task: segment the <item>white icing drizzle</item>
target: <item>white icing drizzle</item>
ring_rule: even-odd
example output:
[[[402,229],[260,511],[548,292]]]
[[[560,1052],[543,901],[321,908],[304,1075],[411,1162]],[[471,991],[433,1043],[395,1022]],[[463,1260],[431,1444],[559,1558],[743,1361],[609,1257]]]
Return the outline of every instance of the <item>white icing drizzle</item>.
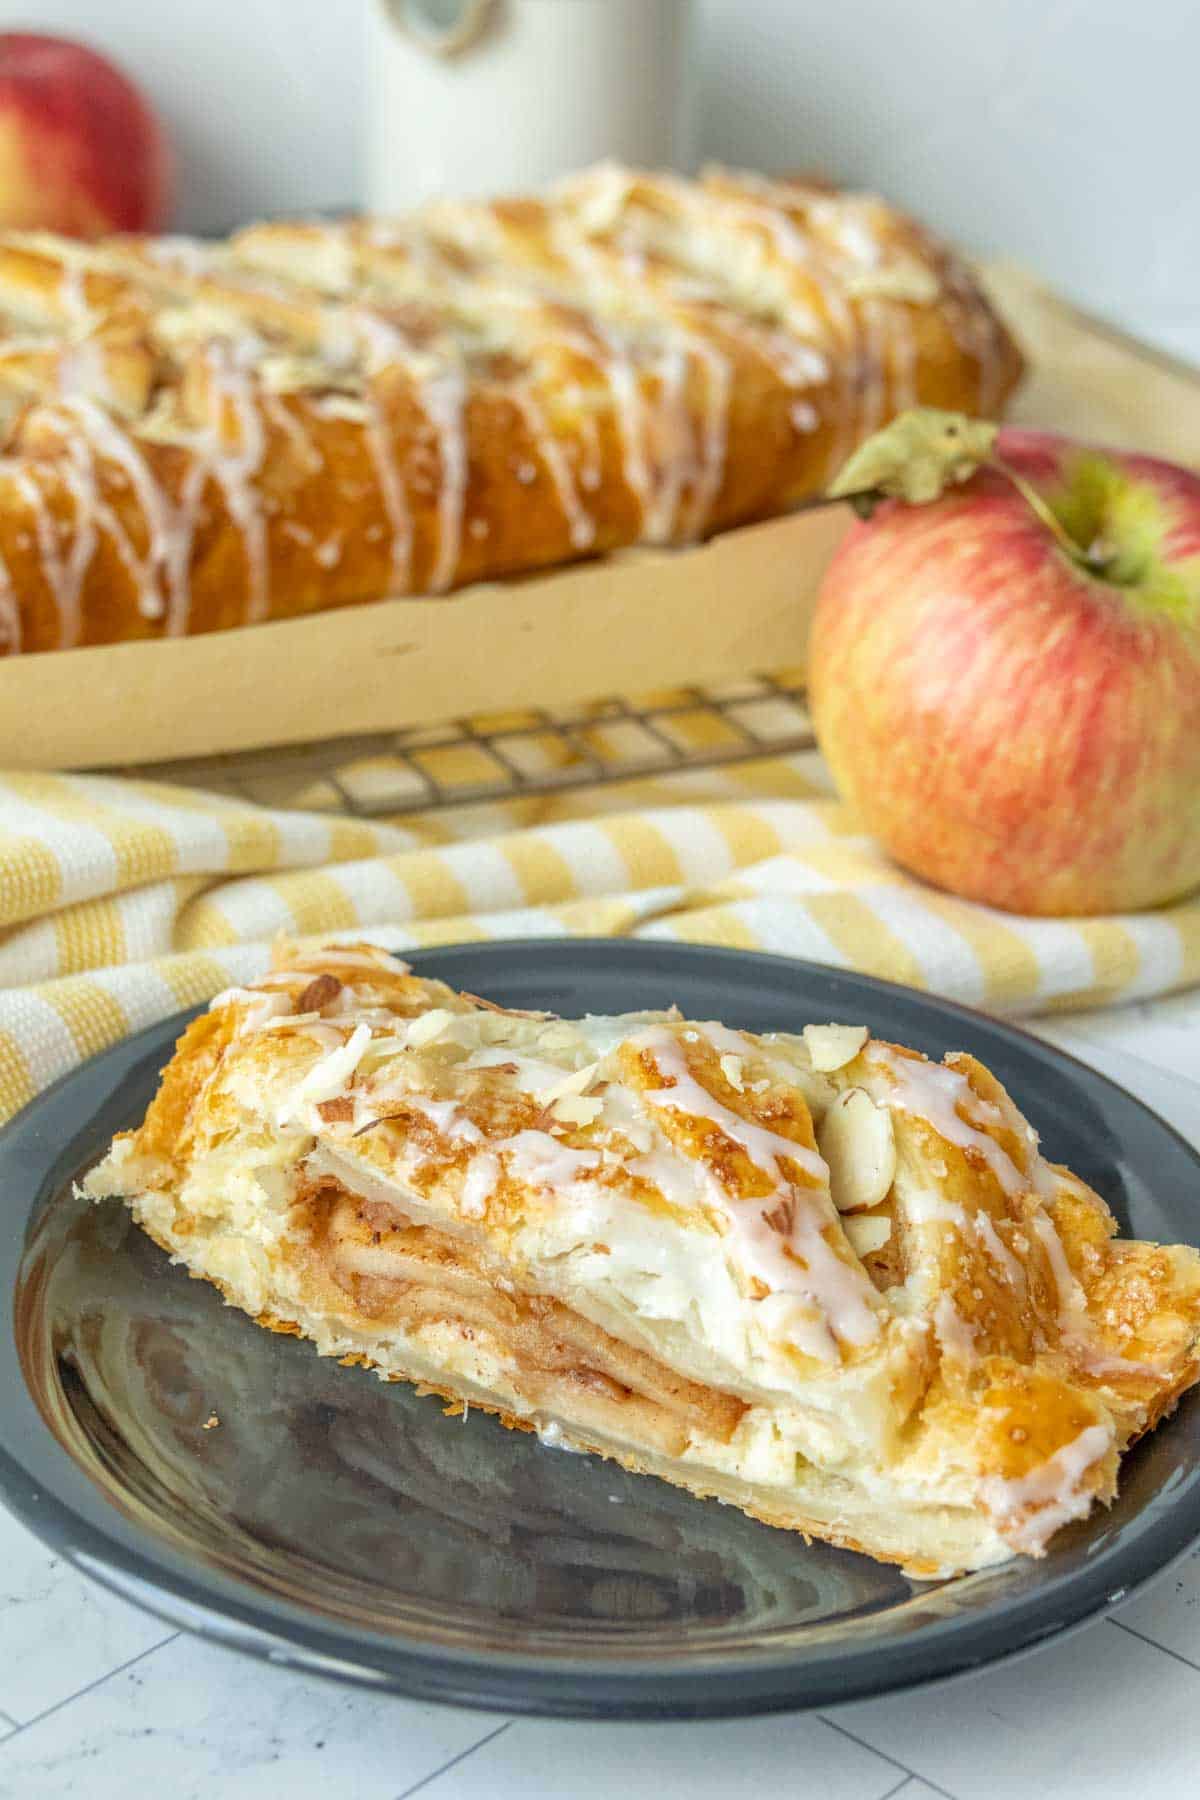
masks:
[[[94,481],[90,480],[90,469],[82,469],[70,458],[59,466],[64,484],[71,494],[74,505],[70,546],[63,572],[64,595],[59,608],[64,615],[62,647],[72,647],[80,641],[82,626],[81,594],[83,582],[96,548],[96,494]]]
[[[139,558],[114,511],[96,496],[95,519],[109,531],[135,583],[139,611],[148,619],[165,618],[167,635],[183,635],[187,630],[190,612],[190,560],[197,510],[209,472],[209,459],[201,445],[186,473],[179,502],[176,506],[153,473],[135,438],[121,430],[93,400],[80,394],[60,398],[54,405],[54,416],[75,429],[69,447],[77,474],[81,476],[94,455],[122,470],[138,501],[147,530],[147,552]],[[56,561],[47,559],[39,532],[39,545],[49,578],[55,580]],[[88,479],[95,488],[95,474],[89,471]],[[163,576],[169,600],[163,599]]]
[[[729,1138],[739,1145],[759,1170],[779,1180],[778,1157],[787,1156],[819,1184],[828,1184],[828,1170],[818,1153],[793,1140],[741,1117],[712,1096],[692,1074],[676,1039],[666,1031],[653,1030],[633,1041],[650,1050],[660,1071],[671,1078],[673,1086],[642,1093],[647,1102],[711,1121]]]
[[[969,1363],[976,1359],[975,1328],[961,1317],[949,1295],[943,1294],[939,1298],[934,1310],[934,1325],[939,1343],[944,1353],[955,1360]]]
[[[302,463],[315,472],[322,467],[322,460],[311,436],[301,421],[278,394],[266,392],[262,395],[262,405],[264,413],[278,431],[289,439]]]
[[[879,1323],[874,1307],[875,1291],[859,1264],[843,1263],[823,1234],[832,1214],[827,1168],[817,1152],[738,1116],[715,1099],[692,1075],[679,1044],[669,1032],[657,1027],[630,1041],[651,1052],[659,1069],[674,1085],[642,1093],[643,1102],[714,1123],[725,1137],[738,1144],[756,1167],[773,1181],[773,1193],[761,1198],[733,1200],[724,1194],[722,1212],[732,1226],[740,1256],[748,1269],[774,1291],[800,1295],[813,1302],[822,1318],[819,1332],[810,1333],[805,1347],[829,1360],[837,1360],[842,1342],[861,1346],[878,1336]],[[815,1179],[817,1187],[811,1190],[785,1176],[779,1159],[786,1158]],[[788,1223],[783,1231],[767,1221],[782,1206]]]
[[[534,447],[553,485],[567,523],[571,543],[578,550],[588,549],[595,541],[595,522],[582,504],[565,452],[549,427],[543,405],[527,383],[519,383],[508,389],[508,397],[523,417],[534,443]]]
[[[404,1092],[403,1097],[404,1104],[428,1120],[444,1138],[470,1144],[480,1144],[483,1140],[483,1135],[473,1121],[464,1114],[455,1100],[435,1100],[410,1092]],[[377,1097],[373,1095],[363,1097],[369,1101]]]
[[[1054,1532],[1067,1523],[1087,1515],[1095,1495],[1081,1485],[1085,1474],[1108,1452],[1114,1440],[1113,1427],[1098,1424],[1088,1427],[1036,1468],[1019,1478],[985,1477],[979,1483],[979,1497],[995,1519],[1002,1535],[1018,1552],[1039,1555]]]
[[[687,535],[693,538],[701,536],[708,523],[724,477],[727,447],[729,413],[732,391],[732,370],[728,359],[698,336],[689,339],[690,348],[699,361],[705,374],[706,399],[701,431],[700,470],[696,481],[688,516]]]
[[[694,445],[692,422],[685,396],[688,367],[687,357],[677,345],[666,345],[657,359],[659,390],[656,410],[661,418],[660,435],[673,450],[659,456],[649,508],[644,520],[645,535],[652,543],[665,543],[673,540],[682,491],[685,483],[698,468]]]
[[[788,388],[802,391],[828,382],[831,372],[828,357],[800,337],[774,329],[755,328],[739,320],[740,334],[765,364]]]
[[[358,1024],[348,1038],[312,1065],[278,1110],[276,1122],[280,1128],[294,1122],[306,1123],[313,1130],[320,1129],[322,1122],[316,1107],[343,1094],[371,1040],[371,1030],[367,1024]]]
[[[199,511],[209,476],[207,459],[197,456],[192,460],[185,474],[167,546],[166,574],[169,597],[164,628],[168,636],[184,636],[189,629],[191,612],[190,561]]]
[[[622,470],[625,483],[638,503],[640,517],[639,536],[646,536],[646,521],[652,499],[652,482],[644,442],[645,408],[637,374],[629,359],[622,354],[611,354],[602,365],[613,400],[622,446]]]
[[[181,523],[169,498],[154,475],[132,436],[123,432],[93,400],[83,395],[71,395],[58,400],[55,411],[74,424],[88,450],[119,469],[126,477],[142,511],[147,531],[147,553],[138,559],[126,534],[117,529],[128,550],[126,560],[134,576],[139,611],[147,618],[161,618],[166,608],[160,581],[160,570],[176,575],[180,565],[179,542]],[[185,586],[188,548],[181,555]]]
[[[911,1191],[905,1195],[904,1210],[910,1224],[919,1225],[938,1223],[954,1226],[965,1239],[971,1229],[968,1217],[962,1206],[955,1202],[946,1200],[938,1191],[929,1189]]]
[[[894,1054],[877,1045],[868,1050],[869,1059],[888,1069],[894,1080],[879,1097],[889,1107],[922,1119],[948,1142],[979,1153],[1007,1195],[1012,1196],[1029,1190],[1031,1183],[997,1142],[962,1115],[961,1108],[969,1108],[978,1119],[987,1102],[981,1102],[964,1075],[945,1066]]]
[[[598,318],[592,328],[604,350],[601,355],[590,344],[574,345],[593,358],[611,393],[622,444],[623,479],[637,500],[641,517],[640,538],[651,543],[671,541],[679,483],[672,461],[656,457],[652,464],[647,445],[650,409],[639,372],[612,328]],[[640,278],[629,279],[626,269],[616,281],[602,254],[563,217],[553,223],[553,245],[569,268],[576,270],[586,284],[588,301],[594,308],[614,307],[627,327],[630,301],[639,314],[647,305]],[[680,417],[678,376],[664,370],[657,408],[660,415],[659,434],[667,444],[682,444],[681,429],[690,436],[690,417]],[[677,366],[682,370],[678,355],[696,347],[668,316],[654,311],[647,322],[656,334],[673,332]],[[725,422],[722,418],[719,433],[711,422],[705,429],[709,456],[719,450],[723,470]],[[705,486],[714,485],[711,472]]]
[[[15,486],[32,513],[41,567],[53,595],[59,618],[59,641],[65,647],[73,646],[78,641],[79,627],[78,595],[73,593],[63,562],[57,529],[41,489],[30,470],[20,464],[16,464],[13,477]]]
[[[0,555],[0,654],[15,654],[20,652],[23,640],[21,614],[9,569],[2,555]]]
[[[743,1033],[725,1026],[718,1022],[710,1022],[687,1027],[696,1032],[700,1039],[708,1044],[719,1054],[730,1054],[741,1057],[747,1057],[753,1054],[754,1047]]]
[[[1030,1174],[1024,1176],[995,1140],[963,1119],[960,1107],[969,1105],[978,1120],[1001,1122],[1004,1116],[999,1108],[979,1098],[963,1075],[942,1066],[895,1056],[875,1045],[868,1054],[898,1077],[898,1086],[882,1096],[885,1103],[924,1119],[947,1141],[980,1151],[1008,1196],[1033,1192],[1042,1201],[1054,1195],[1054,1176],[1038,1151],[1036,1136],[1028,1126],[1023,1133],[1030,1148]],[[1058,1233],[1043,1205],[1033,1211],[1029,1224],[1046,1254],[1058,1296],[1059,1325],[1064,1347],[1093,1375],[1156,1374],[1155,1366],[1113,1355],[1098,1348],[1084,1290],[1071,1269]],[[978,1240],[1019,1290],[1025,1287],[1025,1274],[1017,1258],[1005,1246],[986,1211],[975,1213],[973,1228]],[[915,1194],[908,1198],[907,1209],[911,1221],[953,1223],[965,1237],[972,1226],[962,1208],[933,1194]]]
[[[366,430],[368,448],[372,460],[381,497],[391,532],[391,556],[392,580],[397,593],[407,592],[410,586],[412,558],[412,525],[405,488],[396,460],[389,424],[377,397],[368,386],[363,397],[367,415]]]
[[[156,583],[147,579],[147,561],[138,555],[120,519],[101,494],[92,447],[84,435],[76,431],[71,433],[66,445],[68,465],[78,506],[86,507],[92,524],[107,535],[117,552],[135,588],[139,612],[146,618],[162,617],[163,603]]]
[[[1095,1329],[1088,1311],[1086,1293],[1071,1268],[1060,1237],[1046,1211],[1038,1210],[1030,1224],[1046,1255],[1057,1291],[1059,1324],[1064,1347],[1078,1359],[1089,1373],[1101,1377],[1105,1375],[1155,1375],[1159,1372],[1154,1365],[1123,1357],[1101,1349],[1096,1343]]]
[[[1026,1285],[1025,1271],[1021,1263],[1000,1237],[990,1215],[981,1208],[974,1216],[974,1227],[977,1238],[993,1261],[1003,1272],[1010,1285],[1019,1293],[1024,1292]]]
[[[209,1004],[209,1011],[216,1011],[235,1003],[243,1009],[238,1024],[238,1035],[261,1030],[273,1020],[293,1012],[291,993],[276,989],[265,991],[236,987],[232,987],[217,994]]]
[[[546,1132],[529,1129],[520,1132],[495,1147],[504,1154],[514,1175],[533,1186],[551,1190],[567,1190],[583,1176],[595,1173],[604,1165],[600,1151],[574,1149]]]
[[[1080,1284],[1072,1271],[1059,1235],[1048,1215],[1040,1210],[1033,1215],[1030,1224],[1042,1247],[1050,1267],[1059,1301],[1059,1318],[1064,1337],[1074,1334],[1086,1320],[1086,1299]]]
[[[265,518],[253,479],[262,464],[265,447],[265,435],[250,379],[240,363],[238,347],[218,342],[206,348],[205,358],[218,407],[212,430],[209,452],[212,473],[222,490],[229,512],[242,535],[247,560],[247,622],[259,622],[267,616],[269,605],[269,580]],[[239,428],[237,449],[228,450],[224,441],[223,401],[229,401]]]
[[[465,1216],[475,1218],[483,1216],[487,1202],[501,1179],[501,1170],[498,1157],[492,1151],[484,1150],[473,1156],[465,1174],[460,1195],[460,1209]]]
[[[72,257],[64,262],[60,275],[59,292],[62,307],[71,325],[89,327],[93,321],[93,314],[88,302],[84,286],[84,265]]]
[[[452,586],[461,556],[463,516],[468,471],[467,446],[464,425],[466,387],[462,372],[449,364],[422,383],[420,389],[422,406],[438,432],[440,467],[438,503],[439,534],[437,555],[429,581],[432,592],[444,592]]]
[[[464,424],[467,386],[457,347],[447,333],[442,333],[436,347],[437,362],[429,369],[429,356],[416,350],[404,332],[367,306],[353,305],[336,316],[347,322],[366,354],[368,375],[389,366],[402,368],[413,383],[421,407],[436,434],[439,459],[438,496],[438,545],[428,583],[431,592],[444,592],[452,586],[461,556],[463,519],[468,469],[467,446]],[[388,514],[392,518],[395,547],[395,518],[400,516],[394,498]],[[410,555],[411,543],[407,542],[404,556]]]

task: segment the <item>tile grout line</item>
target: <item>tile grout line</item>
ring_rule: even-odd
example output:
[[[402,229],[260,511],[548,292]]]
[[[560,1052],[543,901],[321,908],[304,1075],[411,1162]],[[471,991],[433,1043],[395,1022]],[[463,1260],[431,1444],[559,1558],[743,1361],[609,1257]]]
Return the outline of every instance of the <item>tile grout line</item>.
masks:
[[[826,1725],[860,1747],[867,1750],[904,1774],[906,1778],[919,1779],[935,1792],[943,1796],[943,1800],[955,1800],[954,1796],[924,1775],[910,1768],[893,1756],[873,1745],[827,1715],[818,1713],[816,1716]]]
[[[136,1655],[117,1665],[28,1720],[17,1723],[15,1731],[10,1736],[0,1740],[0,1751],[18,1735],[28,1730],[94,1690],[113,1677],[130,1669],[184,1635],[181,1630],[176,1630]]]
[[[1181,1653],[1163,1644],[1117,1618],[1110,1618],[1105,1622],[1149,1646],[1162,1652],[1195,1672],[1200,1674],[1200,1664]]]
[[[443,1775],[507,1731],[515,1721],[508,1719],[493,1730],[457,1754],[439,1768],[429,1773],[397,1796],[395,1800],[408,1800],[410,1796],[429,1786]]]

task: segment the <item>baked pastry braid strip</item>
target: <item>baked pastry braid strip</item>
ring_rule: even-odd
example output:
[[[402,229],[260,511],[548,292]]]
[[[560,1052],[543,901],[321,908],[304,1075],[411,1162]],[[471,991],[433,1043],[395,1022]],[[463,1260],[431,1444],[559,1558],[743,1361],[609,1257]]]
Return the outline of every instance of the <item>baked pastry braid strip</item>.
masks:
[[[402,594],[431,594],[641,543],[681,544],[815,497],[857,441],[913,402],[997,412],[1021,371],[1017,349],[959,262],[912,223],[877,200],[718,172],[693,182],[602,167],[563,183],[545,199],[434,204],[404,220],[255,226],[222,243],[127,238],[85,247],[34,233],[0,239],[0,654],[208,631]]]

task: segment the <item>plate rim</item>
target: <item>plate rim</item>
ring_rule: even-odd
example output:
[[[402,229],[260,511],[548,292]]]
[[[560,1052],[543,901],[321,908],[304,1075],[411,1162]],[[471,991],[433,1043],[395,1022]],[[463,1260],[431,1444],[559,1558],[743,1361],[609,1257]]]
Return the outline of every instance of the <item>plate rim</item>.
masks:
[[[98,1524],[29,1470],[10,1444],[0,1444],[0,1502],[74,1567],[133,1604],[193,1633],[286,1667],[413,1698],[518,1715],[634,1720],[712,1718],[805,1710],[945,1683],[1081,1630],[1185,1556],[1200,1536],[1200,1483],[1151,1510],[1163,1516],[1126,1543],[1100,1547],[1082,1568],[991,1608],[936,1619],[912,1635],[854,1645],[822,1645],[815,1658],[779,1651],[687,1657],[556,1655],[552,1666],[534,1653],[442,1645],[372,1632],[318,1615],[207,1567],[200,1582],[189,1560],[164,1540],[136,1527],[108,1500],[47,1426],[25,1383],[11,1327],[12,1289],[0,1296],[11,1322],[0,1351],[0,1399],[14,1398],[44,1457],[47,1448],[70,1482],[85,1483],[105,1524]],[[396,952],[419,972],[436,973],[439,960],[465,957],[470,961],[539,957],[551,962],[603,956],[664,965],[774,966],[787,981],[820,979],[865,995],[880,994],[986,1032],[1117,1097],[1175,1142],[1200,1177],[1200,1151],[1151,1107],[1100,1071],[1012,1022],[943,997],[853,970],[771,953],[699,944],[604,938],[553,937],[474,941]],[[176,1035],[203,1003],[145,1027],[61,1076],[0,1129],[0,1158],[33,1134],[98,1063],[129,1071],[150,1051],[167,1057]],[[32,1212],[54,1173],[54,1155],[14,1211],[17,1265]],[[1195,1390],[1180,1406],[1198,1404]]]

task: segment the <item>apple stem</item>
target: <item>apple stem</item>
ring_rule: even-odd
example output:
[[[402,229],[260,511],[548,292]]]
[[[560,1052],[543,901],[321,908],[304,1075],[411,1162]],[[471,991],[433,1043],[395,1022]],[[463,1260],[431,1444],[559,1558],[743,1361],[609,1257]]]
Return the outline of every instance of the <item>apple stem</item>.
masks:
[[[985,461],[986,465],[1009,480],[1040,521],[1052,534],[1062,549],[1076,565],[1093,575],[1103,574],[1110,559],[1109,550],[1099,540],[1088,549],[1084,549],[1068,532],[1050,506],[1030,483],[994,451]]]

